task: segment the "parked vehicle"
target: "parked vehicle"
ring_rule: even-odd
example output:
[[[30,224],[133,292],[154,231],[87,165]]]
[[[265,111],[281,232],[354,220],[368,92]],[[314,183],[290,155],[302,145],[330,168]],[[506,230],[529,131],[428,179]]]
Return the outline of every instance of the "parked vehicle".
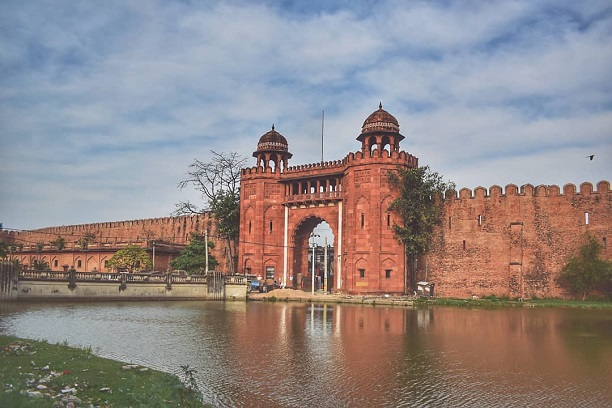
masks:
[[[261,285],[261,281],[258,280],[255,280],[251,281],[250,287],[249,285],[250,291],[259,292],[263,292],[263,285]]]

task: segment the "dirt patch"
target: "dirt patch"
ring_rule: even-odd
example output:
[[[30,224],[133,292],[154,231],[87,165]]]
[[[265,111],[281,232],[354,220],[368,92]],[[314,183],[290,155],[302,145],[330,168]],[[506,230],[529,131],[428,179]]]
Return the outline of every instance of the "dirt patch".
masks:
[[[321,293],[317,293],[313,294],[305,291],[292,289],[275,289],[275,290],[265,293],[252,292],[247,295],[250,300],[261,300],[274,297],[279,300],[313,300],[313,301],[325,299],[330,299],[341,296],[343,295],[330,295]]]

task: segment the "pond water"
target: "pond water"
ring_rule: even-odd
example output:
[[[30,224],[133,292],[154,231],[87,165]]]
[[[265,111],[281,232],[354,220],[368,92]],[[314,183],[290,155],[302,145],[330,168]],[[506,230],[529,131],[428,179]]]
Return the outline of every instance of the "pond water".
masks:
[[[612,406],[612,312],[601,310],[518,308],[488,310],[438,307],[426,309],[373,307],[369,306],[247,302],[150,302],[58,303],[0,303],[0,333],[56,343],[67,341],[68,345],[90,347],[99,355],[179,374],[181,364],[194,369],[206,402],[222,407],[413,407],[535,406],[598,407]]]

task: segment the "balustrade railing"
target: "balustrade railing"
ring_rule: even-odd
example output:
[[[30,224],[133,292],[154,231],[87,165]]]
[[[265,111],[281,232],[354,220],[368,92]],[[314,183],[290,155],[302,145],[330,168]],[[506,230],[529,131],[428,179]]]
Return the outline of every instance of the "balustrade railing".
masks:
[[[242,275],[229,275],[225,276],[225,283],[238,284],[247,284],[247,280],[246,276]]]
[[[329,192],[321,192],[302,194],[289,195],[285,197],[285,203],[313,202],[322,201],[334,201],[341,200],[343,196],[342,191],[333,191]]]
[[[73,276],[72,279],[76,282],[121,282],[124,275],[124,282],[145,283],[168,283],[168,274],[141,274],[109,272],[78,272],[72,271]],[[19,275],[19,280],[63,281],[71,281],[71,271],[52,271],[22,270]],[[191,283],[196,284],[208,283],[209,276],[205,275],[186,275],[170,274],[170,283],[185,284]],[[241,275],[223,275],[225,283],[240,284],[247,284],[246,278]]]

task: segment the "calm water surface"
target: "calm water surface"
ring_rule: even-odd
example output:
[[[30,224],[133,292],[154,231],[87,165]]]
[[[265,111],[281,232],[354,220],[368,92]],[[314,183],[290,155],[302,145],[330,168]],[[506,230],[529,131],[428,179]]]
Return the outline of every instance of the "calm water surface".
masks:
[[[70,345],[91,347],[97,355],[140,364],[178,374],[182,364],[195,368],[206,401],[216,406],[277,407],[397,407],[436,406],[443,407],[508,406],[612,407],[612,313],[608,311],[589,311],[570,309],[526,309],[474,310],[454,308],[416,309],[275,303],[167,302],[49,303],[0,303],[0,333],[34,339],[45,339],[53,343],[67,341]]]

